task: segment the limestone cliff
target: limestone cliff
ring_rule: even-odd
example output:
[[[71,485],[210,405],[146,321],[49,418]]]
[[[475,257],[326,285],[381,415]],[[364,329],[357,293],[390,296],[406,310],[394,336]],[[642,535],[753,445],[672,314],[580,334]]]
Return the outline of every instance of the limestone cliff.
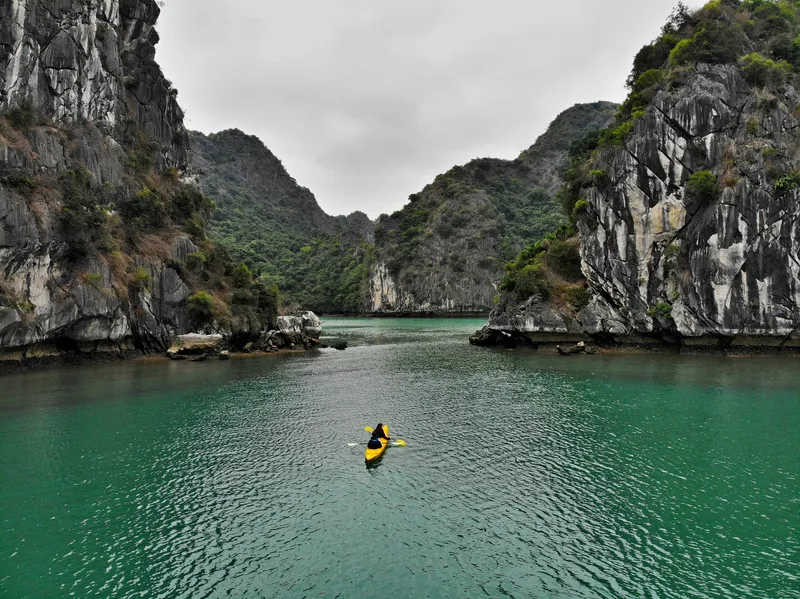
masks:
[[[580,220],[584,271],[596,298],[581,320],[588,333],[632,334],[675,331],[686,341],[709,336],[722,342],[741,337],[773,337],[775,343],[792,343],[800,320],[800,206],[795,182],[785,186],[780,179],[797,171],[798,129],[797,109],[800,104],[797,90],[788,84],[773,93],[748,86],[736,65],[698,65],[697,72],[681,90],[660,92],[625,147],[607,156],[609,184],[590,189],[588,214]],[[690,174],[710,170],[720,179],[720,192],[714,197],[693,196],[687,184]]]
[[[512,161],[487,158],[475,160],[439,176],[419,193],[411,195],[408,203],[402,210],[379,219],[376,229],[376,262],[370,277],[369,311],[383,313],[421,313],[486,314],[491,310],[498,292],[496,285],[503,273],[503,265],[531,240],[539,239],[565,220],[555,195],[571,144],[580,139],[589,131],[605,127],[613,116],[616,105],[604,102],[573,106],[560,114],[534,145]]]
[[[713,64],[698,62],[685,68],[679,61],[687,45],[677,46],[670,56],[670,74],[650,75],[652,98],[627,126],[630,132],[620,143],[601,144],[587,164],[593,183],[583,191],[577,206],[582,269],[591,297],[581,311],[565,310],[544,293],[522,298],[508,292],[491,316],[484,340],[499,332],[539,343],[561,339],[594,339],[605,343],[624,342],[706,347],[724,350],[740,347],[800,347],[800,120],[800,98],[790,64],[753,53],[771,33],[761,25],[756,12],[743,39],[732,60],[719,54]],[[722,5],[708,6],[681,25],[698,39],[718,23],[732,31],[724,40],[736,39],[738,4]]]
[[[242,273],[237,284],[229,281],[230,267],[203,235],[211,205],[196,188],[178,181],[187,165],[188,139],[174,91],[154,60],[158,6],[153,0],[10,0],[0,4],[0,357],[4,363],[24,364],[82,353],[113,355],[166,349],[170,335],[195,329],[256,337],[275,315],[270,294]]]
[[[24,106],[64,124],[93,123],[104,133],[118,140],[137,131],[145,134],[158,144],[158,166],[172,165],[186,167],[188,143],[181,110],[177,103],[175,91],[154,59],[158,35],[154,27],[160,11],[155,0],[9,0],[0,4],[0,112]]]

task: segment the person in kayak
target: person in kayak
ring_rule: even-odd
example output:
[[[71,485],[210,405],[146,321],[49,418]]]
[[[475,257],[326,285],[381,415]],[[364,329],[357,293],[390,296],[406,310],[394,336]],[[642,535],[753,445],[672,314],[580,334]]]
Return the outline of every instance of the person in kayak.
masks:
[[[379,449],[381,445],[380,439],[382,438],[388,441],[390,440],[390,437],[386,436],[382,423],[379,423],[377,427],[374,428],[371,438],[367,445],[368,448],[373,449]]]

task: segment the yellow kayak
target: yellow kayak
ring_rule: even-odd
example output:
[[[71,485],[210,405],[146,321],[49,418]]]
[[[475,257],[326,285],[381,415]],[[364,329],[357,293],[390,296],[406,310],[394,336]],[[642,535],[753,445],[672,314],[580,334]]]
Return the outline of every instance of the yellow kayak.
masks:
[[[373,463],[380,459],[383,455],[389,443],[388,439],[380,438],[381,447],[374,449],[367,448],[365,452],[365,460],[367,464]],[[387,425],[383,425],[384,434],[388,437],[389,435],[389,430]]]

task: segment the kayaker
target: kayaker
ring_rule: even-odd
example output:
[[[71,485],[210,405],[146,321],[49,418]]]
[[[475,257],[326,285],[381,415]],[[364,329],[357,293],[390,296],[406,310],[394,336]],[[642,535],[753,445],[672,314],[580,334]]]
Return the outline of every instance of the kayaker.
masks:
[[[380,439],[382,438],[388,441],[390,440],[390,437],[386,436],[382,423],[380,423],[373,430],[371,438],[367,445],[368,448],[373,449],[377,449],[381,447]]]

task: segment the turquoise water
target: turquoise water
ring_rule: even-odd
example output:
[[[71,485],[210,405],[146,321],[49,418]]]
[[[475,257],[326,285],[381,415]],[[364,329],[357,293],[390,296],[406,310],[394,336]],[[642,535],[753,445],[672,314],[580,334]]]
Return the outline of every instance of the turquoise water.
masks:
[[[149,361],[64,369],[0,378],[0,597],[12,599],[74,597],[244,597],[366,597],[381,593],[395,598],[800,598],[800,360],[654,356],[558,356],[470,347],[465,339],[482,321],[327,319],[326,333],[349,339],[350,349],[200,363]],[[407,441],[407,448],[391,447],[378,467],[365,469],[362,448],[348,449],[347,442],[367,441],[363,426],[386,421],[393,436]]]

